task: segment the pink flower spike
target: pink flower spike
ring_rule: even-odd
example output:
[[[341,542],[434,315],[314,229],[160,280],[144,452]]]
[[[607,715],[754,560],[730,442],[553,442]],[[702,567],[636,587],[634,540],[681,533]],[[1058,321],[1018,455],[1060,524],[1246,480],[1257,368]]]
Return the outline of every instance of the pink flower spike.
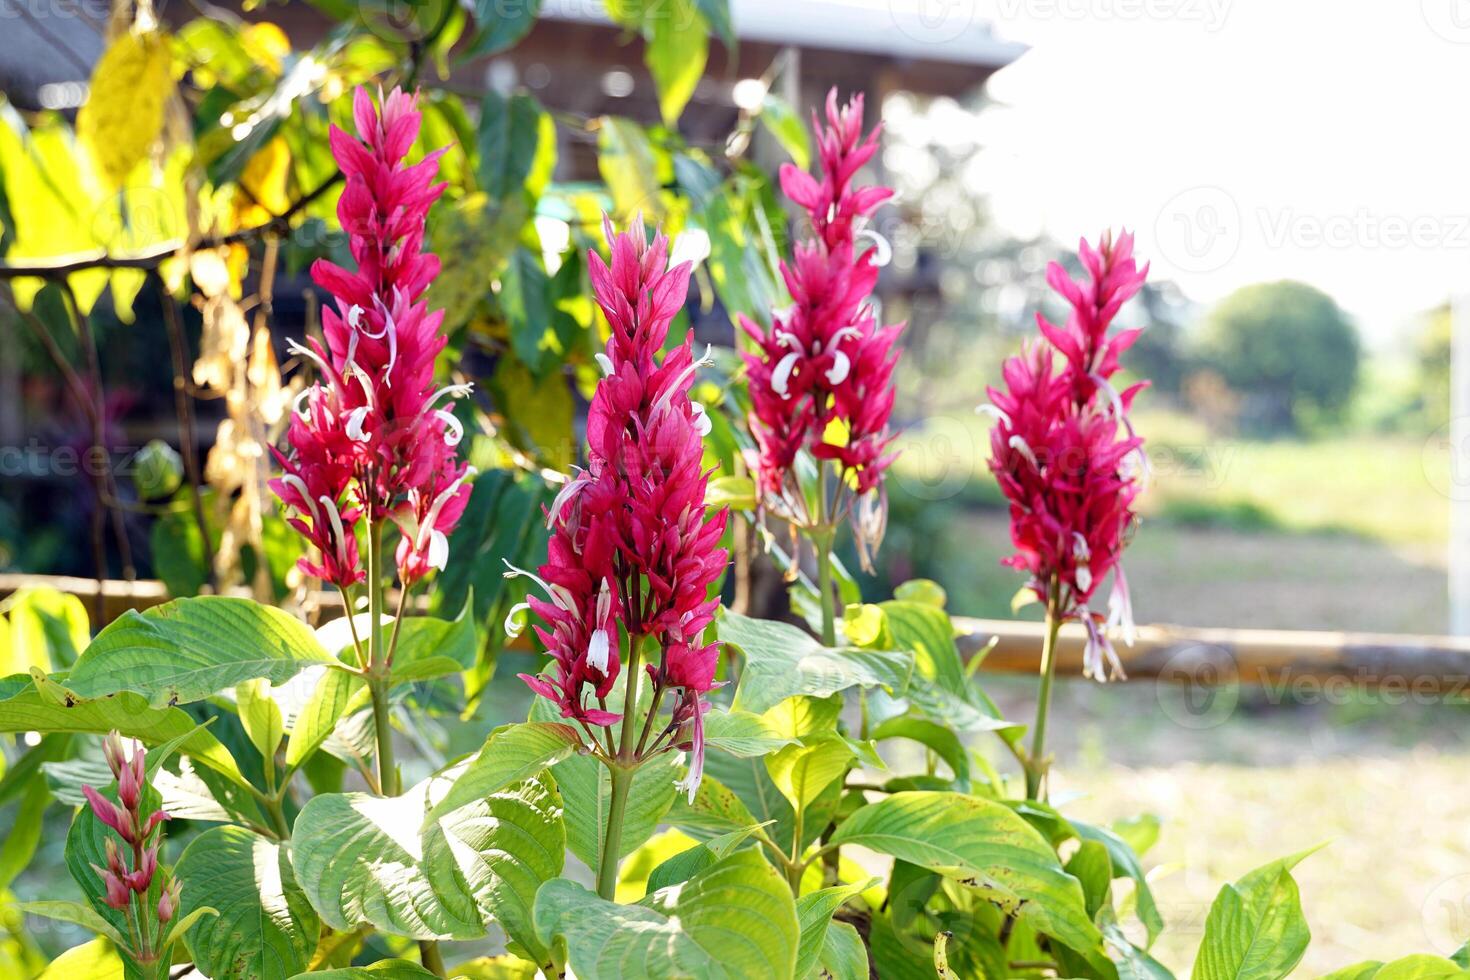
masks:
[[[89,785],[84,785],[81,790],[98,820],[113,830],[126,841],[131,843],[134,839],[135,828],[130,814],[104,797]]]

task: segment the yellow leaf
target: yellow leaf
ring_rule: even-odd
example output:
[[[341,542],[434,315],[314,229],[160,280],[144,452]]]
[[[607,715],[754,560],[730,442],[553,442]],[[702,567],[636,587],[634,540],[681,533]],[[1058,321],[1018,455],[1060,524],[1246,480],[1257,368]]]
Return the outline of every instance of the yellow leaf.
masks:
[[[276,135],[251,158],[240,176],[240,184],[248,194],[242,205],[257,204],[269,213],[265,215],[253,214],[240,220],[241,225],[258,224],[285,213],[291,205],[287,190],[290,162],[290,151],[285,138]]]
[[[277,24],[266,22],[260,22],[248,26],[243,29],[240,36],[242,46],[256,62],[266,67],[275,75],[280,75],[283,58],[291,52],[291,45],[287,36]]]
[[[162,131],[165,104],[172,90],[171,54],[163,33],[156,31],[122,33],[106,50],[93,71],[87,100],[78,112],[77,131],[84,144],[88,146],[103,176],[115,188],[121,188],[129,174],[147,155]]]

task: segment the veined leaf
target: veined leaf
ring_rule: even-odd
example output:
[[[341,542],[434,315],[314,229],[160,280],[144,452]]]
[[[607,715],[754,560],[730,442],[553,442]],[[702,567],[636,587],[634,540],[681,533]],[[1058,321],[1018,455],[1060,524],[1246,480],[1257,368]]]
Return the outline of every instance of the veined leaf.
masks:
[[[0,732],[10,733],[32,731],[104,734],[115,729],[150,746],[156,746],[187,735],[179,750],[242,786],[247,784],[232,755],[209,731],[198,728],[194,719],[179,708],[150,708],[142,697],[135,694],[120,694],[95,700],[73,700],[67,705],[67,690],[41,676],[20,693],[4,701],[0,716]]]
[[[786,737],[777,731],[776,726],[764,716],[745,711],[728,711],[716,706],[707,713],[704,720],[706,745],[732,755],[744,757],[766,755],[792,743],[795,739]]]
[[[651,871],[647,880],[647,891],[652,892],[684,882],[721,859],[738,848],[760,829],[756,824],[743,829],[720,835],[675,854],[662,862]]]
[[[479,939],[493,916],[515,941],[542,955],[531,922],[531,907],[538,886],[561,872],[565,846],[560,795],[547,779],[532,780],[459,809],[419,831],[426,813],[449,787],[451,777],[438,776],[420,783],[398,798],[383,798],[364,793],[328,794],[312,798],[298,815],[293,832],[292,863],[298,881],[327,926],[346,931],[366,924],[390,934],[416,939]]]
[[[870,968],[866,945],[854,926],[845,922],[832,922],[826,932],[816,967],[805,976],[810,980],[869,980]]]
[[[294,876],[285,847],[241,827],[227,826],[210,829],[188,844],[175,867],[175,874],[182,885],[181,910],[185,915],[207,906],[217,909],[218,915],[202,917],[185,932],[184,941],[202,973],[217,980],[283,980],[305,970],[317,945],[320,921]]]
[[[799,943],[799,924],[789,888],[756,851],[735,852],[680,886],[655,893],[638,905],[618,905],[601,899],[582,886],[560,878],[546,883],[536,897],[535,916],[537,927],[546,945],[561,937],[566,943],[568,967],[582,980],[620,980],[625,977],[661,977],[690,976],[720,980],[754,977],[792,977]]]
[[[648,6],[645,18],[649,37],[645,50],[645,61],[658,89],[661,115],[666,125],[674,126],[693,93],[704,70],[707,59],[709,29],[694,0],[669,0]]]
[[[126,691],[144,695],[154,707],[196,701],[252,678],[263,677],[279,685],[310,663],[333,662],[308,627],[280,610],[243,598],[207,596],[173,600],[141,614],[132,610],[105,628],[83,653],[65,681],[66,688],[81,698],[95,698]]]
[[[788,745],[765,759],[766,768],[777,788],[794,807],[802,808],[811,802],[830,785],[843,777],[855,755],[853,747],[844,739],[837,737],[817,739],[808,744]]]
[[[1139,920],[1144,924],[1151,944],[1163,930],[1164,923],[1136,853],[1121,837],[1106,828],[1077,821],[1068,821],[1083,840],[1096,841],[1106,848],[1115,876],[1127,876],[1134,881],[1136,907]]]
[[[1278,980],[1288,975],[1299,962],[1310,940],[1310,931],[1302,911],[1298,888],[1290,870],[1317,847],[1266,864],[1223,888],[1212,905],[1205,926],[1205,931],[1192,974],[1193,980]]]
[[[392,959],[379,961],[364,967],[351,967],[299,974],[291,980],[349,980],[437,980],[436,975],[418,964],[405,959]]]
[[[579,752],[583,746],[581,734],[569,725],[552,722],[527,722],[502,726],[491,733],[479,752],[457,776],[441,800],[433,806],[425,821],[431,821],[469,804],[537,775],[546,768]]]
[[[615,222],[621,225],[628,222],[640,211],[648,221],[660,222],[664,216],[660,179],[654,150],[643,128],[634,121],[619,117],[607,117],[602,120],[599,139],[598,169],[613,198]]]
[[[475,55],[485,55],[494,54],[514,46],[528,33],[535,22],[541,5],[541,0],[520,0],[508,3],[504,0],[476,0],[474,7],[477,29],[468,53]]]
[[[804,978],[818,966],[827,938],[833,915],[845,902],[879,882],[878,878],[873,878],[864,883],[841,885],[822,889],[801,896],[797,901],[797,910],[801,929],[798,960],[795,976]]]
[[[116,945],[126,945],[126,941],[121,933],[109,922],[91,908],[72,901],[37,901],[18,904],[19,910],[25,913],[68,922],[79,925],[108,939]]]
[[[1083,954],[1098,952],[1102,936],[1087,914],[1080,882],[1064,871],[1051,845],[1022,818],[1001,803],[972,796],[942,792],[901,792],[859,809],[837,828],[829,843],[861,845],[956,879],[972,881],[1018,911],[1024,922]]]
[[[746,659],[733,707],[760,713],[797,694],[824,697],[852,687],[882,687],[898,695],[906,689],[914,658],[908,653],[850,648],[827,648],[799,628],[788,624],[749,618],[724,609],[717,622],[718,639],[738,648]]]

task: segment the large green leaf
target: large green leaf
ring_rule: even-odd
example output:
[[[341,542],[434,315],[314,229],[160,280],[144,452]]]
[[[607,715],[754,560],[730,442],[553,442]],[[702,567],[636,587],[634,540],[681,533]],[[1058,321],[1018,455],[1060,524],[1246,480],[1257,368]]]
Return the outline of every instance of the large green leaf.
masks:
[[[435,804],[427,818],[432,820],[538,774],[549,766],[568,758],[582,749],[582,737],[577,730],[567,725],[553,722],[528,722],[502,726],[491,733],[478,753],[457,776],[443,798]]]
[[[332,661],[308,627],[280,610],[243,598],[208,596],[175,600],[142,613],[129,611],[102,631],[81,656],[65,681],[65,687],[81,698],[95,698],[126,691],[141,694],[155,707],[199,700],[259,676],[279,685],[307,665]]]
[[[185,934],[185,943],[202,973],[218,980],[283,980],[305,970],[317,945],[320,921],[294,876],[285,847],[238,826],[213,827],[192,841],[180,857],[174,871],[182,886],[181,905],[185,914],[208,904],[218,910],[218,916],[200,918]]]
[[[547,328],[551,321],[550,281],[540,258],[525,247],[520,247],[513,254],[503,276],[499,300],[510,329],[511,345],[517,357],[534,376],[543,375],[550,351],[546,342]]]
[[[179,708],[150,708],[142,697],[135,694],[119,694],[94,700],[80,700],[46,677],[38,677],[18,694],[0,702],[0,732],[8,733],[34,731],[104,734],[113,730],[153,747],[187,735],[179,750],[240,785],[247,783],[230,752],[207,730],[199,729],[195,720]]]
[[[956,879],[972,881],[1018,911],[1034,928],[1085,954],[1100,948],[1101,934],[1088,916],[1081,884],[1064,871],[1052,846],[1022,818],[1001,803],[973,796],[942,792],[901,792],[859,809],[839,826],[830,843],[860,845]]]
[[[1163,929],[1164,923],[1137,855],[1127,842],[1109,829],[1073,820],[1069,821],[1082,840],[1099,842],[1106,849],[1115,876],[1126,876],[1133,880],[1135,888],[1135,902],[1139,920],[1145,925],[1150,945]]]
[[[715,863],[744,844],[759,828],[753,825],[743,829],[723,834],[681,851],[660,862],[649,874],[647,880],[647,891],[651,892],[687,881],[696,874]],[[686,839],[685,834],[678,835]]]
[[[1289,870],[1317,848],[1313,848],[1272,862],[1225,886],[1216,898],[1207,917],[1204,936],[1192,971],[1193,980],[1277,980],[1288,975],[1300,960],[1310,942],[1310,931],[1301,908],[1299,890]]]
[[[826,932],[816,968],[806,974],[807,980],[868,980],[870,973],[868,953],[862,937],[853,925],[845,922],[833,922]]]
[[[604,834],[611,803],[611,777],[605,765],[590,756],[571,756],[551,768],[566,804],[566,826],[567,844],[575,855],[591,868],[599,868],[605,843]],[[620,857],[630,854],[653,834],[678,795],[675,786],[679,773],[672,756],[665,755],[653,759],[636,771],[631,784],[621,838]]]
[[[330,737],[356,692],[364,687],[364,683],[359,676],[332,669],[324,669],[321,673],[304,705],[295,714],[287,744],[285,758],[288,769],[293,770],[302,764]]]
[[[765,759],[766,768],[778,790],[795,808],[803,808],[814,801],[827,787],[843,777],[855,756],[854,749],[844,738],[834,737],[812,739],[808,744],[790,744]]]
[[[436,980],[436,974],[411,961],[402,959],[393,959],[379,961],[364,967],[350,967],[300,974],[291,980],[356,980]]]
[[[561,879],[546,883],[537,896],[534,918],[545,943],[560,937],[566,942],[568,967],[582,980],[621,980],[626,977],[697,977],[709,980],[742,980],[746,978],[792,978],[797,956],[800,928],[789,888],[757,852],[748,850],[732,854],[681,885],[652,894],[638,905],[621,906],[601,899],[580,885]]]
[[[694,0],[668,0],[647,5],[648,40],[645,50],[645,61],[657,87],[661,114],[666,125],[674,126],[693,93],[704,70],[707,58],[709,29]]]
[[[678,796],[668,814],[668,821],[698,838],[712,838],[741,830],[760,822],[738,794],[706,771],[693,801],[688,801]],[[791,808],[770,783],[768,775],[765,782],[770,788],[770,797],[784,806],[789,819]],[[740,760],[740,765],[748,768],[759,765],[758,760]]]
[[[1470,976],[1470,972],[1452,960],[1426,954],[1414,954],[1385,964],[1379,961],[1367,961],[1337,970],[1320,978],[1320,980],[1462,980]]]
[[[881,687],[897,695],[905,691],[913,664],[912,654],[854,648],[827,648],[797,627],[784,623],[750,618],[725,610],[717,622],[719,640],[737,647],[745,658],[733,706],[760,714],[789,697],[800,695],[824,697],[852,687]]]
[[[479,179],[482,189],[495,198],[503,198],[521,190],[535,162],[540,135],[542,110],[538,100],[527,94],[517,94],[507,98],[492,90],[487,92],[482,102],[478,136],[480,154]]]
[[[878,879],[874,878],[865,883],[841,885],[821,889],[801,896],[796,902],[800,926],[799,956],[795,976],[804,978],[817,967],[822,957],[834,913],[846,902],[861,892],[877,883]]]
[[[737,756],[763,756],[792,743],[795,739],[784,736],[767,717],[746,711],[728,711],[715,706],[706,715],[704,721],[706,746]]]
[[[516,942],[536,944],[529,913],[539,884],[561,873],[565,846],[561,800],[554,786],[543,777],[463,807],[419,831],[428,810],[450,786],[450,778],[433,777],[394,799],[362,793],[328,794],[311,799],[297,818],[293,831],[292,864],[299,882],[326,925],[341,931],[368,925],[386,933],[417,939],[479,939],[494,916]]]
[[[541,5],[541,0],[518,0],[511,2],[504,0],[476,0],[474,7],[477,30],[468,53],[475,55],[487,55],[494,54],[514,46],[528,33],[535,22]]]

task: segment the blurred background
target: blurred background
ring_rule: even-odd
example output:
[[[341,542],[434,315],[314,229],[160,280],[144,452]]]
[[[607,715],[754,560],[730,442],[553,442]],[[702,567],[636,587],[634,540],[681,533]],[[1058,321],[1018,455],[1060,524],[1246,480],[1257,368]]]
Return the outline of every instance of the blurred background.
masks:
[[[510,34],[441,33],[464,16],[447,3],[166,3],[153,5],[201,97],[183,110],[216,180],[244,186],[267,218],[322,182],[325,119],[340,119],[345,87],[411,58],[425,81],[434,142],[456,142],[444,166],[471,170],[434,213],[429,239],[447,261],[433,304],[450,307],[458,369],[481,383],[482,451],[530,471],[569,463],[593,368],[572,343],[549,349],[546,371],[512,369],[502,354],[541,350],[546,318],[592,319],[555,286],[607,207],[705,231],[716,246],[687,315],[700,340],[733,345],[732,313],[768,307],[787,222],[766,173],[812,152],[804,120],[830,90],[862,94],[884,144],[868,177],[899,189],[876,223],[894,253],[879,284],[885,320],[906,320],[896,418],[903,452],[889,482],[890,530],[869,597],[913,576],[944,582],[954,614],[1008,619],[1019,579],[998,562],[1009,550],[1007,515],[988,469],[987,419],[973,411],[1042,312],[1059,315],[1044,270],[1108,227],[1133,231],[1151,281],[1117,322],[1147,327],[1127,369],[1153,383],[1135,411],[1155,472],[1126,562],[1138,621],[1208,627],[1450,634],[1451,507],[1467,487],[1451,456],[1451,340],[1470,255],[1470,210],[1463,173],[1470,137],[1455,111],[1470,88],[1470,19],[1459,0],[1366,6],[1299,0],[743,0],[685,5],[698,31],[669,40],[630,9],[588,0],[483,2]],[[1392,698],[1368,688],[1229,688],[1229,704],[1201,712],[1176,688],[1146,680],[1106,687],[1065,682],[1056,711],[1061,784],[1079,815],[1102,820],[1153,812],[1163,829],[1149,858],[1168,928],[1157,955],[1184,970],[1216,888],[1269,857],[1334,839],[1298,870],[1315,938],[1301,975],[1361,958],[1455,949],[1470,923],[1470,792],[1463,787],[1470,717],[1458,697]],[[265,503],[243,508],[279,414],[284,339],[312,330],[319,298],[304,271],[312,257],[342,251],[327,197],[299,210],[306,223],[261,251],[224,287],[181,309],[149,287],[127,309],[94,308],[96,373],[69,379],[57,359],[86,364],[87,339],[73,330],[35,331],[47,296],[0,298],[0,573],[95,577],[99,546],[111,579],[163,580],[175,592],[230,580],[268,592],[289,590],[294,543]],[[107,3],[0,0],[0,112],[42,150],[49,119],[68,126],[85,100],[115,12]],[[18,163],[14,147],[0,147],[6,194],[0,241],[13,265],[104,239],[82,183],[53,166],[49,188]],[[24,241],[23,213],[42,195],[73,202],[79,237]],[[981,674],[984,685],[1016,718],[1029,718],[1033,679]],[[110,478],[79,478],[78,462],[100,440]],[[176,367],[187,355],[192,421],[181,429]],[[175,209],[133,198],[128,236],[148,213],[166,225]],[[231,535],[248,545],[232,567],[201,543]],[[178,483],[196,469],[210,491],[201,513]],[[244,326],[264,309],[271,321],[263,350]],[[495,188],[508,172],[535,193],[515,200]],[[77,385],[94,397],[100,420],[78,407]],[[239,212],[215,236],[259,222]]]

